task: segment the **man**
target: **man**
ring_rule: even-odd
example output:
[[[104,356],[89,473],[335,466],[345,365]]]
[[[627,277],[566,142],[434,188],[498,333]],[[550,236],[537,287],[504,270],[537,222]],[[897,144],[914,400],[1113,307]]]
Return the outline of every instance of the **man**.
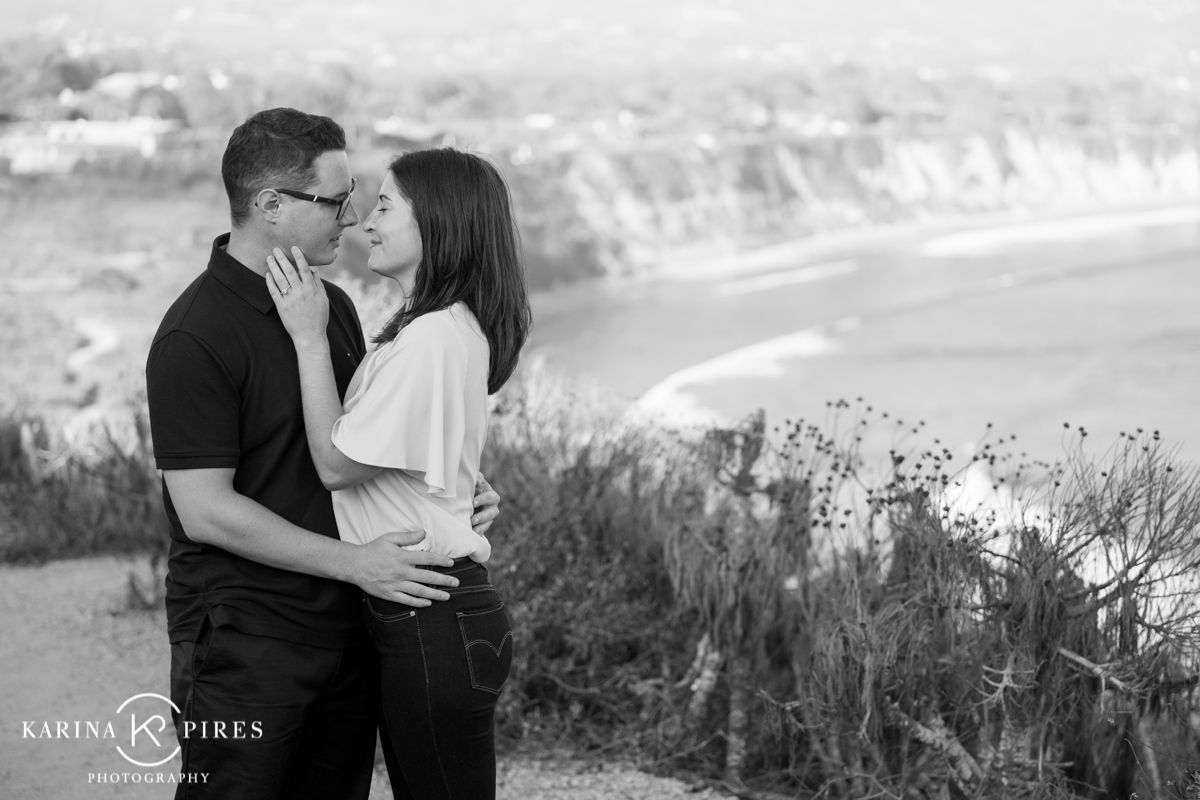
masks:
[[[250,798],[366,798],[369,792],[376,734],[377,666],[360,619],[360,591],[419,607],[449,597],[435,586],[454,586],[455,579],[419,567],[453,563],[445,557],[401,548],[419,541],[423,533],[390,533],[365,547],[339,541],[330,494],[322,485],[310,457],[305,432],[295,351],[265,286],[266,258],[275,247],[299,246],[311,264],[333,263],[342,232],[358,223],[343,130],[332,120],[286,108],[257,113],[234,131],[223,158],[222,172],[231,208],[231,233],[216,239],[207,269],[170,307],[156,335],[147,361],[147,385],[156,461],[164,476],[163,498],[172,529],[166,597],[172,654],[171,685],[185,773],[207,773],[206,782],[181,784],[177,797]],[[331,314],[327,330],[339,392],[342,396],[366,348],[353,303],[343,291],[327,283]],[[481,533],[495,516],[499,498],[481,481],[475,504],[486,506],[472,521]]]

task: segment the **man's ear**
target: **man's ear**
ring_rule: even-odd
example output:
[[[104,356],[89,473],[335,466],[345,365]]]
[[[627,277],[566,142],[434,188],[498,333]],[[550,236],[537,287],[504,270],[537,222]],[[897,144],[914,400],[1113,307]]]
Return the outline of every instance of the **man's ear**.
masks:
[[[255,203],[256,208],[264,220],[271,224],[277,223],[282,213],[282,207],[281,196],[275,191],[271,189],[264,189],[258,193]]]

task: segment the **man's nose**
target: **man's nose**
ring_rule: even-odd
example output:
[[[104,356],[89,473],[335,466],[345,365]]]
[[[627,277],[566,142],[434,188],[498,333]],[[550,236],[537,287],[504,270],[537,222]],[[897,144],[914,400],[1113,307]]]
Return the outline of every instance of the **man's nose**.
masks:
[[[359,218],[353,202],[351,201],[348,206],[345,213],[339,223],[344,228],[353,227],[359,223]]]

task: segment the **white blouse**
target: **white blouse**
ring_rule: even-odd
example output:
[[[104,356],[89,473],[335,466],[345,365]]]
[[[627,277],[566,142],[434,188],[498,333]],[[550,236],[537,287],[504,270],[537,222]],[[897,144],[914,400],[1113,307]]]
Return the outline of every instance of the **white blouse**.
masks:
[[[362,361],[347,389],[343,414],[333,426],[332,441],[339,451],[357,462],[386,468],[363,484],[331,493],[338,527],[342,540],[364,544],[388,532],[425,530],[425,540],[406,549],[428,551],[452,557],[468,556],[480,563],[488,561],[491,544],[471,529],[472,503],[487,426],[488,343],[471,311],[461,302],[445,310],[425,314],[407,325],[395,339],[378,347]]]

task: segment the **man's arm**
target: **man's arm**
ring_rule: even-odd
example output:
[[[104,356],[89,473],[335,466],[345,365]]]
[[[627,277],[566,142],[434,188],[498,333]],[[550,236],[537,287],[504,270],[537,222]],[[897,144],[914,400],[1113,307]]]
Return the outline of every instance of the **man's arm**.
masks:
[[[196,542],[212,545],[257,562],[282,569],[353,583],[376,597],[418,607],[431,606],[431,600],[446,600],[450,595],[426,585],[457,586],[457,579],[419,568],[428,565],[451,566],[454,560],[434,553],[403,550],[403,546],[421,541],[423,532],[388,533],[366,545],[357,545],[323,536],[295,526],[256,502],[236,492],[233,487],[234,469],[165,470],[163,475],[179,518],[188,537]]]

